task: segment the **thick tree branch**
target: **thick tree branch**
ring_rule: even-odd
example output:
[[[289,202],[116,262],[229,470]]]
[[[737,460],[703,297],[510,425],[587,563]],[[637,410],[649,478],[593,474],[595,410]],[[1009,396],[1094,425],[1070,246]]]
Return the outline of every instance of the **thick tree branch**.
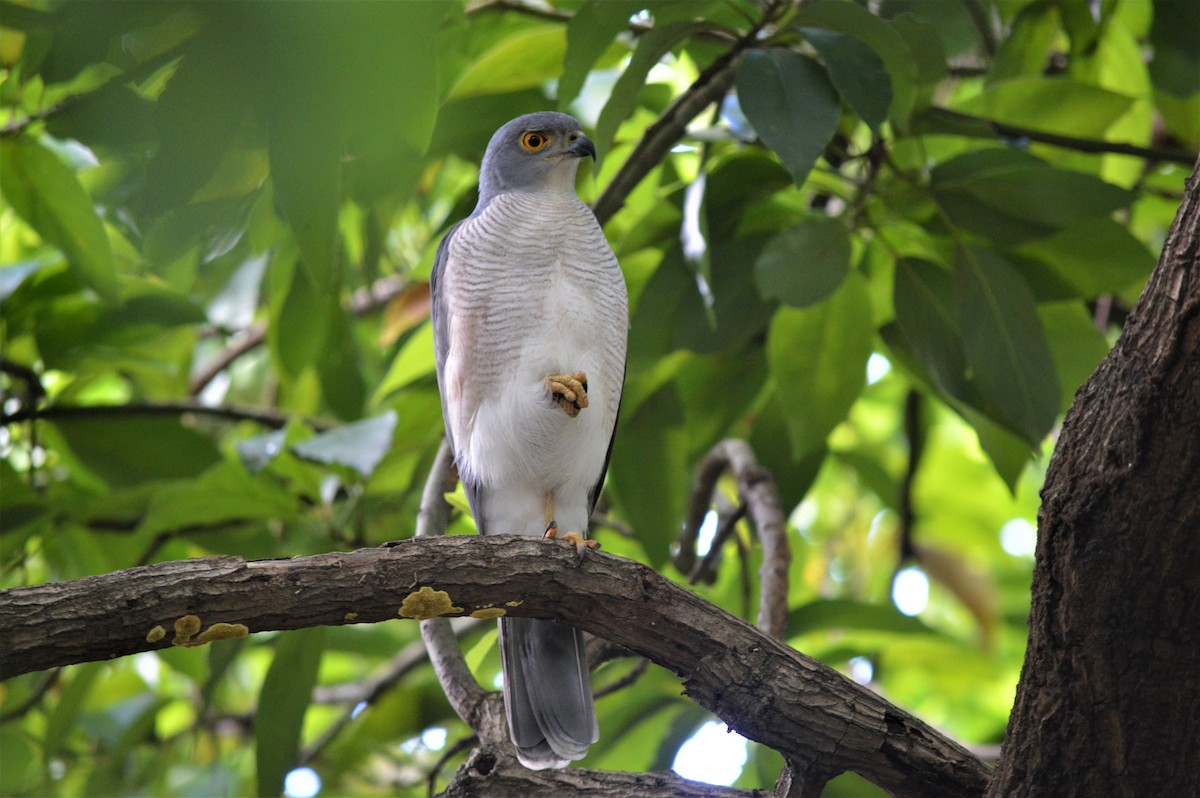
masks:
[[[744,735],[778,750],[793,762],[825,772],[854,771],[898,795],[959,797],[982,794],[990,770],[969,752],[865,688],[757,630],[641,564],[597,552],[579,562],[572,546],[508,536],[472,537],[455,536],[402,542],[384,547],[282,560],[245,561],[235,557],[215,557],[154,565],[66,582],[0,591],[0,677],[71,663],[106,659],[169,646],[173,638],[184,644],[241,633],[238,623],[251,632],[371,622],[436,614],[493,614],[497,609],[522,617],[556,618],[621,645],[683,676],[685,692]],[[200,622],[201,634],[176,634],[187,615]]]
[[[1067,416],[1043,485],[1032,596],[1029,645],[995,783],[988,792],[993,796],[1200,795],[1200,701],[1200,533],[1200,241],[1200,165],[1198,161],[1156,268],[1129,317],[1118,343],[1078,392]]]

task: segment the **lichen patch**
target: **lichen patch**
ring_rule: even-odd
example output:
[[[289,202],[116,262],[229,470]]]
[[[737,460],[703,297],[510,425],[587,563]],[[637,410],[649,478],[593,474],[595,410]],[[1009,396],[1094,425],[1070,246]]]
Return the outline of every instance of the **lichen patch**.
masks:
[[[423,586],[417,591],[410,593],[403,601],[398,613],[402,617],[423,620],[453,613],[462,613],[463,609],[454,605],[448,593],[442,590],[435,590],[427,586]]]
[[[490,620],[503,616],[507,613],[503,608],[491,607],[485,607],[474,611],[470,614],[472,618],[483,620]]]
[[[175,636],[172,641],[172,644],[178,646],[187,646],[192,644],[192,638],[199,632],[202,625],[201,619],[195,615],[190,614],[181,617],[174,622]]]
[[[192,645],[203,645],[214,641],[243,638],[249,634],[248,627],[240,623],[234,624],[220,622],[212,625],[200,635]]]
[[[161,625],[156,625],[147,633],[146,638],[147,642],[151,643],[155,643],[163,639],[166,635],[166,629]]]

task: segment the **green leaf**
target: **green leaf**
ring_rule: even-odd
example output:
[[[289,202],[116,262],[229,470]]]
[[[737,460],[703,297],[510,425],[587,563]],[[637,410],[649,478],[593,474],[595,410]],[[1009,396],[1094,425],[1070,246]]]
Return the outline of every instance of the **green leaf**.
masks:
[[[1065,412],[1073,402],[1074,393],[1092,373],[1109,351],[1108,343],[1081,301],[1071,301],[1039,305],[1038,313],[1045,329],[1048,344],[1057,367],[1057,371],[1063,387],[1060,411]]]
[[[186,204],[216,172],[241,125],[249,100],[246,94],[245,66],[240,62],[238,50],[229,46],[230,31],[222,23],[205,27],[184,45],[181,62],[154,105],[154,118],[159,144],[146,169],[146,186],[139,199],[141,207],[152,217]]]
[[[568,23],[566,30],[566,51],[563,63],[563,69],[557,90],[558,109],[565,111],[581,90],[589,71],[611,44],[616,36],[626,29],[632,16],[646,6],[645,0],[588,0],[574,15]]]
[[[46,722],[44,755],[48,761],[69,749],[70,740],[85,702],[96,684],[98,678],[106,665],[101,662],[79,664],[71,669],[71,678],[59,694],[59,698],[51,711]]]
[[[378,403],[384,401],[394,393],[418,380],[433,375],[436,367],[434,356],[433,329],[431,323],[425,323],[409,336],[391,363],[386,374],[375,391],[373,402]]]
[[[366,381],[362,371],[361,354],[355,342],[352,321],[347,312],[336,306],[331,309],[331,323],[321,350],[317,370],[322,396],[326,404],[339,419],[351,420],[361,418],[366,400]]]
[[[316,681],[324,647],[324,628],[316,627],[283,633],[278,640],[274,657],[264,680],[255,717],[257,795],[266,798],[276,798],[282,794],[286,774],[298,764],[303,723]]]
[[[670,268],[685,271],[687,286],[679,304],[675,340],[675,346],[706,354],[730,351],[760,335],[770,318],[770,304],[762,300],[747,272],[750,265],[758,258],[765,240],[761,235],[748,238],[718,240],[710,251],[711,284],[707,287],[712,297],[711,307],[706,307],[694,272],[684,262],[679,247],[673,248],[659,268]],[[648,307],[646,312],[653,313],[653,307]]]
[[[1149,68],[1155,87],[1182,99],[1200,94],[1200,50],[1196,46],[1196,33],[1200,28],[1200,4],[1183,0],[1154,3],[1151,42],[1154,55]]]
[[[1082,173],[1042,167],[1020,167],[976,176],[970,182],[952,187],[966,190],[986,205],[1019,219],[1066,227],[1091,218],[1102,217],[1129,204],[1133,197],[1131,192]]]
[[[840,102],[825,70],[813,59],[782,48],[749,51],[738,67],[737,90],[742,109],[764,142],[777,153],[783,163],[792,173],[798,185],[803,183],[808,173],[831,139],[840,119]]]
[[[936,634],[934,630],[917,618],[903,615],[891,603],[881,604],[845,599],[824,599],[807,603],[791,610],[788,615],[787,636],[791,637],[821,631],[848,629],[860,629],[909,634]]]
[[[18,215],[23,219],[48,243],[60,249],[81,281],[108,302],[116,304],[119,298],[116,272],[109,239],[88,195],[72,170],[55,155],[39,143],[24,139],[3,138],[0,142],[0,170],[4,175],[2,186],[4,196]]]
[[[294,445],[291,450],[299,457],[326,464],[334,464],[352,468],[365,478],[369,477],[391,447],[392,435],[397,423],[397,415],[390,410],[380,415],[344,425]]]
[[[799,26],[822,28],[853,36],[865,42],[882,60],[890,77],[894,95],[889,113],[902,126],[906,124],[916,98],[916,85],[919,79],[930,79],[930,75],[919,75],[919,68],[923,68],[927,60],[922,55],[927,52],[941,52],[941,44],[935,38],[926,42],[919,53],[915,53],[894,25],[855,3],[848,3],[841,0],[820,0],[804,5],[797,14],[795,24]]]
[[[866,282],[861,276],[852,273],[828,300],[805,309],[779,308],[771,322],[767,343],[768,362],[778,395],[783,403],[794,456],[799,459],[822,448],[827,435],[844,419],[865,385],[866,364],[871,352],[874,328]]]
[[[168,485],[154,492],[138,532],[147,536],[188,527],[200,527],[243,521],[292,518],[297,514],[293,498],[275,483],[253,477],[239,464],[225,461],[197,478]]]
[[[632,112],[636,105],[637,98],[644,85],[646,77],[663,56],[689,35],[702,27],[702,22],[677,22],[657,27],[642,36],[630,61],[612,89],[608,100],[600,114],[596,126],[594,140],[597,151],[597,162],[602,162],[610,148],[620,125]]]
[[[1049,431],[1058,414],[1060,390],[1057,374],[1036,309],[1032,292],[1011,266],[992,251],[972,247],[960,250],[956,272],[960,296],[960,320],[968,366],[989,413],[1036,446]]]
[[[967,396],[967,369],[953,278],[949,272],[935,264],[914,258],[905,258],[897,261],[894,279],[894,304],[897,322],[911,350],[940,389],[950,396],[963,398]]]
[[[212,441],[206,436],[181,424],[178,419],[149,416],[98,417],[92,418],[63,418],[54,422],[72,451],[86,467],[115,488],[130,487],[153,481],[192,478],[220,461],[220,456]]]
[[[340,198],[342,143],[338,126],[328,118],[334,109],[316,106],[316,102],[308,101],[286,110],[276,107],[270,118],[269,152],[270,170],[276,204],[292,231],[301,254],[307,279],[315,296],[327,300],[334,295],[336,271],[334,259]]]
[[[1121,293],[1147,279],[1155,265],[1154,257],[1142,242],[1132,235],[1125,226],[1109,218],[1095,218],[1080,221],[1050,237],[1026,243],[1016,250],[1019,254],[1040,260],[1058,276],[1075,288],[1083,298],[1091,299],[1106,293]]]
[[[614,445],[609,480],[621,508],[643,545],[652,565],[657,568],[667,562],[683,518],[687,481],[688,434],[683,425],[683,409],[673,384],[668,384],[642,403],[628,421],[623,417]]]
[[[268,344],[282,371],[294,379],[319,358],[335,305],[330,301],[330,293],[320,293],[307,272],[284,253],[276,256],[268,268],[268,279],[270,286],[270,322],[267,328]]]
[[[1100,137],[1114,122],[1128,111],[1134,102],[1133,98],[1088,84],[1064,78],[1047,79],[1039,76],[1008,79],[990,84],[983,92],[955,105],[958,110],[1000,122],[1045,132],[1081,137]]]
[[[476,95],[508,92],[540,86],[561,73],[567,46],[566,30],[561,24],[534,27],[506,37],[474,60],[460,75],[450,91],[447,101],[453,101]]]
[[[991,462],[996,472],[1005,483],[1011,492],[1015,494],[1018,480],[1031,459],[1031,447],[1026,441],[1000,424],[994,421],[982,412],[964,403],[954,403],[954,407],[975,430],[980,446]]]
[[[849,273],[851,253],[850,239],[843,224],[839,219],[813,217],[786,229],[767,243],[755,265],[755,275],[758,288],[764,298],[778,300],[795,307],[804,307],[823,300],[835,291]]]
[[[1030,75],[1040,75],[1045,67],[1052,46],[1059,31],[1059,13],[1057,5],[1052,3],[1032,3],[1022,8],[1012,23],[1009,35],[1000,42],[993,67],[987,78],[988,82]]]
[[[819,54],[834,85],[847,105],[873,129],[878,129],[885,119],[892,102],[892,82],[880,57],[865,43],[850,35],[818,28],[802,28],[801,33]]]

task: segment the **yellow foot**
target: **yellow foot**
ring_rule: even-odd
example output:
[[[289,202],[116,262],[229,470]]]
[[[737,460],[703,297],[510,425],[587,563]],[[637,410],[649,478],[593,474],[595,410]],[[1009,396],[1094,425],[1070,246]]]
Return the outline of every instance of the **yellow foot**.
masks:
[[[572,418],[577,417],[580,411],[588,406],[587,389],[587,377],[585,372],[580,371],[572,373],[553,375],[547,378],[547,385],[550,391],[552,399]]]
[[[544,539],[551,540],[562,540],[571,543],[575,548],[578,556],[581,561],[587,550],[599,549],[601,545],[599,541],[585,538],[578,532],[573,531],[564,533],[560,538],[557,531],[557,523],[552,520],[547,525],[544,535]]]

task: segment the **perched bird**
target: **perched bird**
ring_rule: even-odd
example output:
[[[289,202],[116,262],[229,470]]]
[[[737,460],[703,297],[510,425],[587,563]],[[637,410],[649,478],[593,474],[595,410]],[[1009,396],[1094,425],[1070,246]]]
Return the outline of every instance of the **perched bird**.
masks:
[[[624,380],[629,303],[620,267],[592,211],[576,197],[575,176],[581,158],[595,155],[594,146],[575,119],[562,113],[544,112],[519,117],[502,126],[491,139],[481,165],[478,203],[471,215],[451,229],[437,249],[431,280],[437,374],[446,429],[479,533],[568,538],[583,552],[595,543],[586,539],[588,523],[608,465]],[[548,620],[501,618],[499,623],[505,699],[510,733],[522,763],[531,768],[561,767],[584,756],[598,736],[583,635],[575,628]]]

